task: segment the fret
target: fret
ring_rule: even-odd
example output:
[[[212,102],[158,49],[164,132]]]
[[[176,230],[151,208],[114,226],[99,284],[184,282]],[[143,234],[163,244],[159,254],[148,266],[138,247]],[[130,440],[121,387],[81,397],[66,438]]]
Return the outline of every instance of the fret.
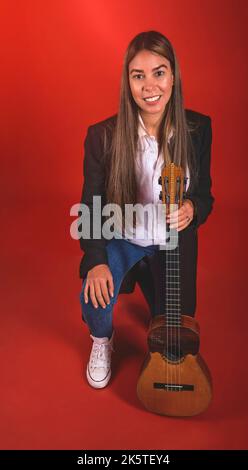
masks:
[[[176,318],[174,319],[168,318],[167,321],[167,323],[172,323],[170,324],[178,323],[180,320],[180,318]]]
[[[180,276],[178,275],[171,275],[172,278],[180,278]]]
[[[175,322],[179,321],[181,318],[180,316],[170,317],[166,316],[166,320],[168,321]]]
[[[168,252],[167,257],[171,256],[170,257],[174,256],[172,257],[174,257],[178,256],[176,257],[179,258],[179,253],[169,253]]]
[[[173,313],[171,310],[165,314],[168,318],[168,316],[171,317],[175,317],[181,315],[181,311],[179,310],[175,310]]]
[[[178,312],[170,312],[169,314],[169,312],[165,315],[168,316],[172,316],[173,317],[177,315],[180,315],[180,311],[176,311]]]
[[[171,304],[166,303],[166,307],[170,309],[176,309],[180,308],[180,304],[175,304],[171,303]]]
[[[180,318],[170,319],[172,318],[167,318],[167,323],[172,323],[170,324],[179,323],[181,319]]]
[[[178,294],[172,293],[167,293],[167,304],[176,305],[174,304],[180,305],[180,296]]]
[[[168,313],[166,316],[165,314],[167,321],[171,321],[173,322],[178,321],[182,318],[181,317],[180,315],[175,316],[177,315],[173,316],[168,316]]]
[[[179,320],[177,319],[181,317],[180,316],[179,312],[175,314],[168,314],[168,313],[164,315],[167,317],[167,318],[173,321],[174,320]]]
[[[167,317],[173,320],[174,319],[182,318],[181,317],[181,311],[179,310],[177,311],[173,311],[175,312],[170,311],[170,314],[167,310],[167,313],[163,314]]]
[[[178,318],[176,317],[180,316],[180,312],[179,311],[177,312],[164,314],[168,317],[171,317],[173,319],[174,318]]]

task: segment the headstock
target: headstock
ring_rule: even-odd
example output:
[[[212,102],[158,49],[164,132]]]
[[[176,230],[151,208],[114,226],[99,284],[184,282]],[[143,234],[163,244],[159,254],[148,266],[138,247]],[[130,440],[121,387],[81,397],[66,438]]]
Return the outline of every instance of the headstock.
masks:
[[[166,214],[170,213],[172,208],[173,208],[177,205],[178,210],[182,204],[185,197],[187,177],[184,176],[184,171],[181,166],[177,166],[173,163],[170,163],[163,168],[158,182],[162,185],[162,190],[160,193],[160,198],[166,206]]]

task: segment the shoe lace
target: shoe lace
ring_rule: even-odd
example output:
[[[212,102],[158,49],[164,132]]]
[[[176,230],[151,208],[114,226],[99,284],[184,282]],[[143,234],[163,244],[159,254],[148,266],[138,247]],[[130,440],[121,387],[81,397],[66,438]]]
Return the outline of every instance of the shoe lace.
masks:
[[[93,345],[92,352],[91,363],[93,367],[106,367],[107,364],[108,368],[110,366],[111,350],[113,350],[113,348],[110,343],[102,344],[94,343]]]

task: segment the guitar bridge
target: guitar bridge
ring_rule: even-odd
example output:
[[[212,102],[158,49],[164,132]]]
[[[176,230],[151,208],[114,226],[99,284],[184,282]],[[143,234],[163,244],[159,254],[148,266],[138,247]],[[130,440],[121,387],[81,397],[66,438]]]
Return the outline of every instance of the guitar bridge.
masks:
[[[194,385],[186,384],[177,384],[159,383],[154,383],[153,386],[156,389],[164,389],[167,391],[179,392],[186,391],[194,391]]]

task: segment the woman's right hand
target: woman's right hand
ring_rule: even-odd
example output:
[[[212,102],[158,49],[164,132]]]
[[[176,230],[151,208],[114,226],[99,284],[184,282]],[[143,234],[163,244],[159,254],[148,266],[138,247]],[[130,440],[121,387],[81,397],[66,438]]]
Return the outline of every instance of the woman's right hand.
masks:
[[[84,297],[85,303],[88,303],[88,292],[90,289],[90,297],[93,305],[96,309],[99,305],[105,309],[106,304],[110,304],[110,300],[109,293],[113,298],[114,294],[114,287],[112,274],[107,264],[99,264],[94,267],[88,271],[85,287],[84,293]]]

